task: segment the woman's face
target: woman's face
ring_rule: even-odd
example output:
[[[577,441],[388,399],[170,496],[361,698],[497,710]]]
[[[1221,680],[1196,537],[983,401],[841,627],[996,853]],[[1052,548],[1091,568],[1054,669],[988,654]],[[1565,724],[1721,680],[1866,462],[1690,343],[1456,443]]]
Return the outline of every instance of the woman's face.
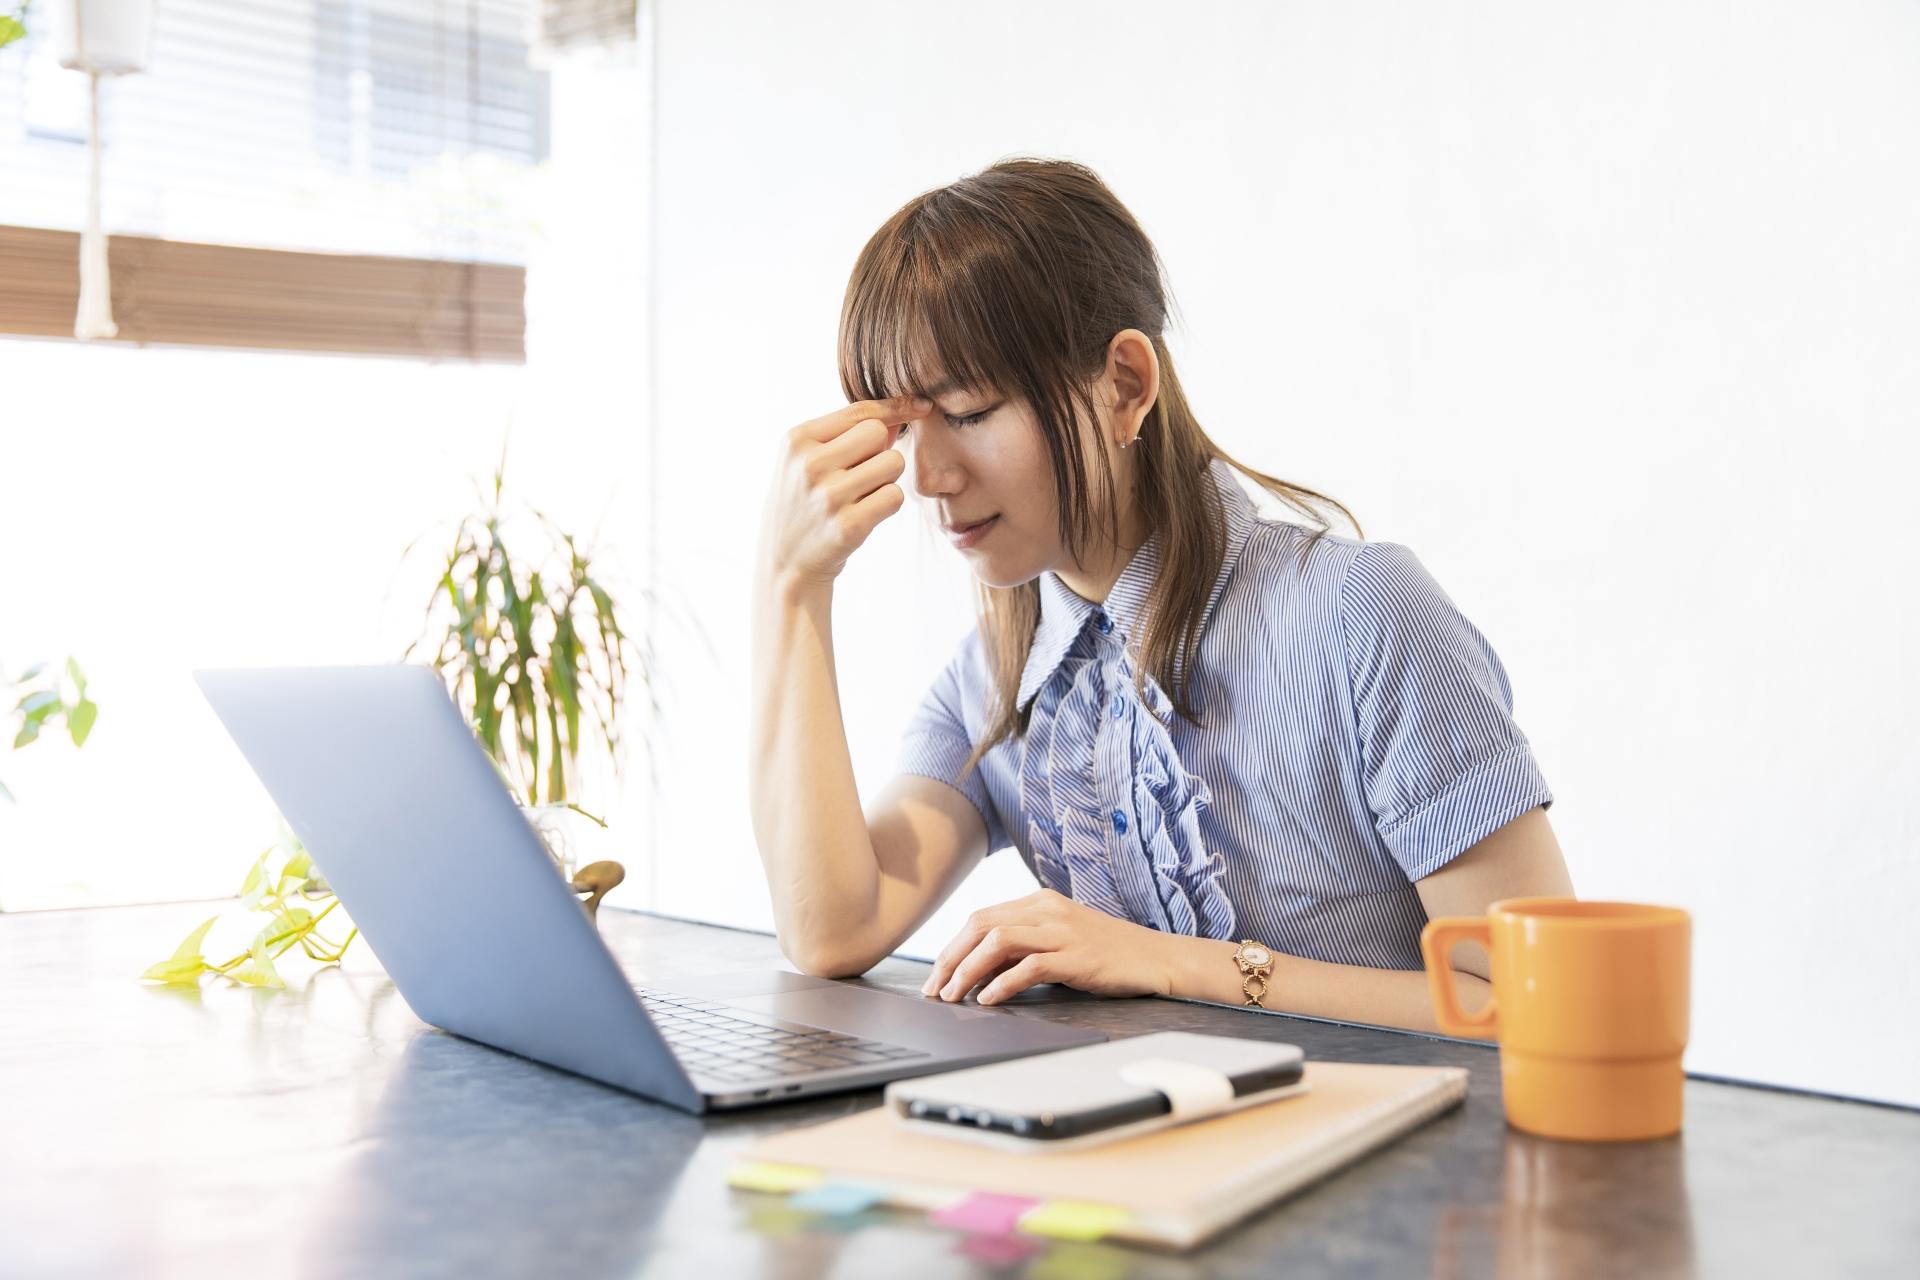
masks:
[[[935,386],[928,394],[935,406],[929,414],[901,427],[897,441],[907,457],[908,481],[949,538],[952,526],[992,518],[992,523],[968,545],[957,549],[980,579],[991,586],[1012,587],[1032,579],[1064,558],[1054,481],[1039,426],[1025,400],[986,390]]]
[[[949,386],[937,375],[923,394],[935,404],[930,414],[900,427],[894,440],[907,456],[907,481],[946,533],[952,526],[990,519],[992,524],[956,548],[982,582],[1001,589],[1024,584],[1050,569],[1086,600],[1102,600],[1146,534],[1134,502],[1134,458],[1119,442],[1134,440],[1158,392],[1158,364],[1150,341],[1137,329],[1126,329],[1110,342],[1107,368],[1089,388],[1097,420],[1077,419],[1081,455],[1097,469],[1101,455],[1114,480],[1121,543],[1107,545],[1102,512],[1094,512],[1094,546],[1087,549],[1084,563],[1069,556],[1060,534],[1060,513],[1054,478],[1040,425],[1026,400],[987,388]]]
[[[1118,563],[1111,548],[1096,556],[1096,564],[1082,565],[1070,557],[1059,533],[1059,503],[1041,429],[1027,401],[990,390],[936,386],[927,393],[936,406],[930,414],[903,426],[896,440],[907,455],[909,483],[978,578],[994,588],[1020,585],[1051,569],[1087,598],[1102,598]],[[1127,455],[1114,448],[1104,428],[1090,429],[1081,421],[1081,449],[1088,455],[1103,448],[1117,481],[1122,512],[1130,509],[1131,477]],[[963,545],[948,532],[952,526],[988,519],[993,522]]]

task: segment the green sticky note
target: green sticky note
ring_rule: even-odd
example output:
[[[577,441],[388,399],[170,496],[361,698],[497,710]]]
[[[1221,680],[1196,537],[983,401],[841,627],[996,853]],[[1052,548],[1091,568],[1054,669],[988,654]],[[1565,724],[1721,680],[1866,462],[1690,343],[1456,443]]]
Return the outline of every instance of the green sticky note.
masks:
[[[823,1180],[823,1174],[817,1169],[794,1165],[770,1162],[755,1162],[735,1166],[728,1176],[728,1185],[738,1189],[776,1193],[785,1193],[813,1188]]]
[[[1060,1200],[1042,1203],[1019,1218],[1018,1227],[1022,1232],[1073,1240],[1095,1240],[1105,1235],[1131,1216],[1128,1210],[1113,1205],[1091,1202]]]

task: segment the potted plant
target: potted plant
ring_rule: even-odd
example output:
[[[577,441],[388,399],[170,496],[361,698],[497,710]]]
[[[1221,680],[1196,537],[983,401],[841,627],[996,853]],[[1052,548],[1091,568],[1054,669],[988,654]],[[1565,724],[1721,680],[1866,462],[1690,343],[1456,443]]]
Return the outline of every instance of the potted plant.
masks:
[[[97,718],[97,705],[87,696],[87,679],[76,661],[69,657],[62,667],[46,663],[32,665],[10,679],[0,669],[0,690],[14,697],[13,707],[0,722],[0,731],[11,732],[12,749],[17,750],[34,743],[45,729],[62,722],[74,747],[84,746]],[[12,792],[0,780],[0,799],[13,800]]]
[[[616,860],[587,860],[588,832],[607,824],[578,803],[583,749],[602,754],[618,778],[625,749],[620,727],[631,684],[636,678],[652,700],[650,651],[625,631],[622,607],[595,572],[591,552],[538,509],[509,510],[503,500],[504,456],[478,508],[455,526],[426,608],[423,631],[402,656],[428,655],[482,745],[553,854],[558,872],[582,895],[589,916],[625,872]],[[339,905],[309,855],[290,833],[257,856],[238,893],[244,906],[270,915],[245,951],[216,966],[203,958],[202,943],[217,916],[204,921],[169,958],[149,967],[141,977],[167,983],[197,983],[203,973],[217,973],[250,985],[284,986],[272,961],[296,944],[321,963],[340,960],[357,929],[335,944],[316,928]],[[532,551],[518,535],[531,527],[542,534]]]
[[[631,677],[637,676],[650,695],[651,656],[627,635],[613,597],[595,574],[591,553],[537,508],[511,513],[502,504],[504,458],[479,509],[459,521],[427,607],[424,631],[406,651],[408,660],[424,651],[445,680],[450,693],[569,879],[581,867],[580,848],[591,839],[585,824],[606,825],[578,803],[581,749],[591,744],[618,773],[623,755],[620,725]],[[508,547],[508,526],[516,515],[523,530],[529,517],[544,536],[532,555]]]

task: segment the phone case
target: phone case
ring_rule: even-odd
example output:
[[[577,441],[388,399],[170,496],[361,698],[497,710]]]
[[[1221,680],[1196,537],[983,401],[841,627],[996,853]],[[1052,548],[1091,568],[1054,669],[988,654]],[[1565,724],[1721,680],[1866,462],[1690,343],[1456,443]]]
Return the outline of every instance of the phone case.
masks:
[[[1305,1057],[1297,1045],[1179,1032],[1164,1032],[895,1082],[885,1087],[886,1104],[899,1121],[916,1131],[1028,1152],[1074,1150],[1301,1093]]]

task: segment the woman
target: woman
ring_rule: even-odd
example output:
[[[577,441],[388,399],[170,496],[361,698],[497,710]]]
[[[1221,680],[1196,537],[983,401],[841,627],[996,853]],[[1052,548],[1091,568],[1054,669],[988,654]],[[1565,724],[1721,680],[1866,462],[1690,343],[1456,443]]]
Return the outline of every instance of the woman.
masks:
[[[1058,982],[1105,995],[1168,994],[1434,1031],[1418,936],[1428,916],[1478,914],[1499,897],[1573,892],[1545,812],[1553,798],[1516,723],[1506,674],[1493,650],[1404,546],[1334,536],[1311,504],[1344,505],[1231,460],[1200,429],[1162,339],[1167,307],[1158,255],[1134,219],[1091,171],[1069,162],[1013,159],[908,201],[866,244],[851,276],[840,324],[840,379],[852,404],[787,432],[764,514],[755,600],[752,813],[785,954],[808,973],[859,974],[898,946],[987,852],[1014,845],[1043,888],[975,915],[939,956],[924,994],[994,1004],[1037,982]],[[979,618],[907,726],[894,782],[862,813],[839,711],[831,642],[832,584],[853,550],[902,505],[907,472],[978,577]],[[1468,1008],[1485,999],[1488,957],[1471,943],[1450,960]],[[1235,469],[1320,525],[1258,517]]]

